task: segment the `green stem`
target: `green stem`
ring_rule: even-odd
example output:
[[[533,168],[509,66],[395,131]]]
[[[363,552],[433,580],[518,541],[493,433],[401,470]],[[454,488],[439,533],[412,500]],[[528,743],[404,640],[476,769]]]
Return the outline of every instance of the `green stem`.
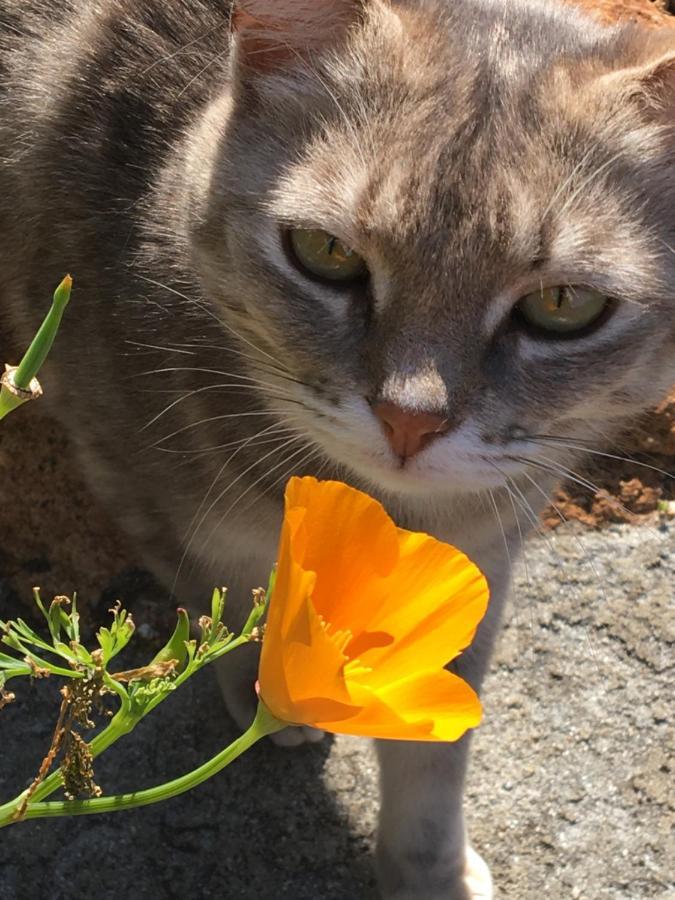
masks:
[[[37,375],[53,345],[64,311],[69,301],[72,287],[72,279],[68,274],[57,288],[53,296],[53,304],[14,374],[13,380],[17,388],[28,391],[32,380]]]
[[[17,368],[7,366],[0,387],[0,420],[23,404],[40,396],[42,392],[36,377],[46,358],[53,344],[60,325],[63,313],[69,301],[72,287],[72,279],[68,274],[54,292],[51,308]]]
[[[89,745],[92,757],[96,758],[118,740],[133,730],[138,721],[138,717],[133,716],[125,710],[121,708],[110,722],[108,726],[93,739]],[[31,804],[37,803],[53,793],[63,785],[62,770],[58,769],[46,778],[36,790],[31,800]],[[27,792],[26,790],[16,798],[0,806],[0,828],[15,823],[14,814],[21,805]]]
[[[8,385],[3,381],[0,387],[0,420],[32,398],[18,394],[12,391]]]
[[[119,695],[122,705],[110,722],[88,745],[92,758],[96,758],[121,738],[133,731],[140,721],[165,699],[166,695],[160,696],[138,711],[132,711],[126,692],[115,681],[112,677],[107,682],[109,689]],[[59,768],[46,778],[36,790],[31,798],[29,809],[59,789],[64,782]],[[24,791],[18,797],[0,806],[0,828],[15,822],[15,813],[20,807],[28,791]],[[223,652],[227,652],[249,641],[249,637],[241,636],[228,644]],[[175,686],[179,686],[190,676],[187,670],[176,679]],[[24,818],[31,818],[30,814]]]
[[[287,727],[272,715],[260,701],[255,719],[249,729],[230,745],[197,769],[167,783],[141,791],[110,797],[103,797],[82,801],[42,802],[30,802],[25,815],[25,819],[74,815],[83,815],[127,810],[152,804],[175,797],[197,786],[218,773],[263,737]],[[4,808],[0,807],[0,827],[9,821],[3,822],[1,815]],[[99,754],[105,748],[98,748]],[[95,740],[92,744],[92,753],[94,749]],[[16,809],[16,801],[11,805]],[[42,787],[46,787],[48,779]]]

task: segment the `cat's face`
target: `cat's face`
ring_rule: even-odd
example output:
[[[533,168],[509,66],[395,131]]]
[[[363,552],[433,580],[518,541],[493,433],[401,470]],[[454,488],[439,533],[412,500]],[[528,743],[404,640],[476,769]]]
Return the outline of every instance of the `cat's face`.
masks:
[[[331,37],[307,59],[269,50],[267,33],[243,29],[232,94],[202,223],[195,233],[198,264],[212,300],[239,331],[276,360],[295,381],[278,380],[288,404],[272,391],[268,404],[294,422],[329,456],[381,491],[422,496],[496,486],[524,469],[523,459],[556,460],[557,445],[534,443],[528,437],[555,436],[571,443],[595,438],[658,399],[675,378],[675,186],[672,134],[664,134],[673,110],[673,41],[607,35],[575,19],[529,8],[527,22],[505,21],[487,5],[370,3],[345,40]],[[402,452],[391,430],[428,430],[413,452]],[[474,26],[459,27],[473,8]]]

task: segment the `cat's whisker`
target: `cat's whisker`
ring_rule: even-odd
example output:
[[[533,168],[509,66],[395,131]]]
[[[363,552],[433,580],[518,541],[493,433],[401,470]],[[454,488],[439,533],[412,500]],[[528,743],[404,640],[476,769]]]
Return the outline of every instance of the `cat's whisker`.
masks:
[[[215,27],[208,30],[192,40],[184,44],[172,53],[159,57],[155,60],[139,74],[138,78],[144,78],[156,67],[164,64],[174,59],[183,54],[196,45],[212,36],[220,30],[227,30],[229,26],[226,20],[218,23]]]
[[[306,446],[304,445],[295,452],[286,456],[276,465],[266,471],[235,499],[220,517],[203,542],[203,548],[207,547],[214,536],[220,528],[227,517],[244,497],[258,486],[261,481],[290,460],[306,450]],[[252,464],[222,491],[216,498],[202,517],[195,530],[196,534],[212,510],[237,482],[260,463],[267,459],[273,453],[268,453]],[[291,440],[284,443],[271,452],[276,453],[280,452],[298,440],[304,440],[306,436],[301,434]],[[186,552],[189,547],[189,543]]]
[[[244,359],[254,367],[262,369],[265,373],[309,387],[308,383],[296,378],[284,367],[279,363],[275,365],[252,357],[249,353],[233,347],[195,341],[177,344],[161,345],[150,344],[137,341],[128,340],[124,343],[140,348],[167,353],[177,353],[185,355],[197,356],[196,351],[202,350],[223,351],[229,356],[236,356]]]
[[[552,554],[562,561],[561,555],[555,545],[555,541],[545,529],[539,518],[534,511],[526,496],[513,479],[507,478],[511,485],[520,497],[525,505],[523,508],[530,519],[533,528],[537,534],[545,540]],[[588,643],[589,655],[594,661],[598,669],[597,653],[586,629],[585,636]],[[579,599],[579,605],[582,606],[582,599],[578,588],[570,582],[568,586],[574,597]],[[547,494],[535,480],[527,476],[530,481],[548,502],[551,502]],[[591,563],[591,558],[576,536],[573,535],[587,562]],[[534,615],[531,607],[531,626],[534,627]],[[602,596],[606,601],[605,589],[601,587]],[[591,564],[592,571],[597,575],[597,569]],[[562,520],[566,521],[563,515]]]
[[[173,438],[199,427],[218,421],[225,421],[234,419],[268,417],[269,419],[272,414],[286,412],[282,410],[271,410],[269,411],[247,411],[239,413],[231,413],[221,414],[204,418],[187,424],[169,434],[142,448],[143,452],[157,448]]]
[[[590,158],[597,152],[595,146],[591,145],[579,162],[575,166],[572,171],[562,183],[556,189],[540,217],[540,221],[544,222],[549,213],[553,209],[560,198],[574,180],[577,174],[583,169]]]
[[[284,441],[262,456],[257,458],[222,489],[217,496],[203,513],[191,537],[186,546],[186,552],[190,549],[196,535],[208,517],[217,505],[230,490],[249,474],[252,470],[275,454],[279,454],[288,447],[300,440],[304,440],[304,435],[296,435]],[[218,477],[222,474],[223,469],[222,467]],[[233,457],[228,460],[228,465]]]
[[[195,355],[193,351],[190,350],[180,349],[174,346],[169,347],[150,344],[142,342],[130,340],[126,340],[125,343],[137,348],[170,353],[175,353],[187,355]]]
[[[552,539],[546,532],[537,514],[529,501],[514,479],[504,474],[505,483],[510,496],[514,505],[514,512],[516,503],[530,523],[530,528],[546,541],[550,551],[557,556],[559,555]],[[530,602],[528,610],[530,621],[530,629],[534,634],[536,618],[532,602]]]
[[[520,518],[517,514],[510,484],[510,479],[497,464],[491,461],[491,464],[495,469],[503,480],[505,489],[510,502],[514,520],[519,536],[519,545],[523,554],[523,560],[527,582],[531,583],[528,563],[524,546],[523,535]],[[513,563],[508,545],[507,546],[507,554],[510,570],[513,570]],[[504,539],[504,532],[502,527],[502,535]],[[492,496],[493,504],[496,504]]]
[[[550,474],[554,474],[563,479],[568,479],[586,489],[594,495],[602,492],[606,495],[604,499],[607,504],[620,510],[630,521],[634,514],[615,497],[605,491],[599,486],[558,462],[547,457],[541,457],[535,459],[524,457],[513,457],[513,459],[527,465],[532,466]],[[646,524],[642,525],[661,541],[667,538],[663,535],[659,534],[656,530]]]
[[[551,553],[562,561],[562,557],[555,545],[555,541],[546,531],[541,521],[532,508],[524,493],[511,477],[505,476],[509,495],[517,501],[530,520],[533,529],[539,536],[545,540]],[[600,668],[596,649],[591,639],[588,629],[584,629],[584,636],[588,646],[589,656],[593,661],[598,672]],[[553,503],[546,493],[535,480],[527,476],[529,481],[548,502]],[[577,587],[570,582],[567,587],[579,601],[580,609],[582,606],[581,596]],[[534,632],[535,620],[533,607],[530,603],[530,627]],[[586,559],[590,562],[590,557],[578,540],[577,541]],[[525,553],[525,544],[521,543],[523,554]],[[603,587],[602,593],[603,599],[607,600]],[[534,659],[534,648],[532,644],[531,650]],[[563,522],[567,521],[560,512]],[[520,496],[513,494],[511,488]]]
[[[236,387],[246,387],[238,385],[225,383],[225,384],[218,383],[197,388],[181,395],[169,404],[145,424],[140,430],[141,433],[149,429],[173,409],[185,401],[205,392],[216,390],[230,390]]]
[[[240,494],[239,494],[225,510],[205,540],[205,546],[209,543],[214,534],[220,529],[227,516],[231,514],[241,501],[245,497],[259,485],[264,480],[280,468],[301,454],[307,452],[307,446],[304,442],[303,445],[295,451],[287,455],[279,462],[271,468],[267,470],[255,480]],[[279,450],[284,449],[289,444],[299,440],[307,441],[307,435],[301,434],[282,446]],[[236,483],[236,480],[217,498],[221,499],[230,489]],[[268,457],[264,457],[259,461],[261,462]]]
[[[200,77],[204,74],[216,63],[220,60],[229,57],[230,53],[229,47],[225,47],[227,48],[216,54],[192,77],[174,97],[174,101],[178,101]]]
[[[206,504],[213,490],[227,467],[237,456],[240,452],[248,447],[256,444],[259,439],[266,437],[270,435],[276,436],[282,429],[279,425],[287,423],[278,423],[274,422],[243,441],[225,460],[222,464],[204,495],[198,508],[193,516],[184,537],[187,538]],[[280,441],[286,435],[280,435]]]
[[[195,457],[193,456],[208,455],[226,449],[231,449],[247,442],[249,438],[243,438],[238,440],[226,443],[203,448],[193,449],[177,449],[162,447],[157,447],[158,452],[175,455]],[[265,440],[255,441],[249,445],[258,447],[267,444],[275,442],[278,438],[270,438]],[[290,433],[295,429],[287,428],[274,434]]]
[[[242,514],[249,510],[259,499],[269,494],[279,485],[285,482],[292,474],[296,473],[300,474],[304,468],[311,462],[323,454],[323,449],[310,446],[306,456],[299,461],[295,461],[282,475],[260,492],[260,497],[254,497],[246,506],[241,509]]]
[[[237,448],[229,455],[216,474],[203,497],[201,502],[192,519],[186,533],[181,557],[178,564],[172,587],[172,593],[176,593],[176,587],[186,560],[194,542],[201,528],[213,509],[226,493],[235,484],[257,465],[276,452],[281,452],[284,448],[299,438],[295,437],[282,442],[280,446],[276,446],[261,458],[257,459],[249,466],[215,498],[209,507],[205,509],[208,500],[227,467],[232,462],[236,456],[258,437],[272,430],[277,425],[272,425],[253,436]]]
[[[618,160],[624,155],[624,150],[621,149],[594,169],[590,174],[583,179],[570,196],[565,199],[561,209],[557,213],[560,218],[565,217],[576,199],[583,192],[587,192],[589,187]],[[597,153],[597,147],[593,150]]]
[[[238,390],[243,393],[254,390],[252,386],[240,383],[216,383],[191,390],[184,393],[179,397],[175,399],[159,412],[140,429],[139,433],[146,431],[159,421],[172,410],[185,401],[206,392],[217,391],[227,391],[228,393]],[[270,391],[270,395],[277,401],[286,401],[290,403],[298,403],[291,398],[286,397],[283,392],[274,394]]]
[[[329,457],[324,454],[325,457],[322,463],[315,473],[315,478],[320,479],[326,469],[332,462]]]
[[[265,382],[250,375],[244,375],[223,370],[200,367],[177,367],[167,367],[144,371],[139,373],[134,373],[133,378],[139,378],[159,374],[179,373],[177,372],[214,375],[238,379],[238,381],[252,384],[257,387],[262,387],[268,389],[281,389],[280,385]]]
[[[601,596],[606,603],[607,599],[603,583],[592,556],[587,551],[578,535],[572,533],[572,538],[582,552],[585,561],[600,586]],[[557,505],[532,476],[527,471],[523,471],[523,475],[544,499],[553,510],[564,526],[570,521],[567,518]]]
[[[519,537],[519,544],[521,549],[525,574],[528,584],[533,584],[531,579],[528,555],[524,540],[524,536],[520,519],[516,509],[514,497],[509,478],[505,475],[505,485],[510,502]]]
[[[570,450],[576,450],[596,456],[618,461],[630,463],[655,472],[670,479],[675,480],[675,473],[667,471],[657,466],[640,461],[632,457],[624,456],[601,451],[588,446],[570,442],[558,437],[545,435],[536,435],[534,436],[528,436],[527,440],[533,443],[539,443],[543,445],[550,444],[556,444]]]
[[[194,299],[172,287],[161,282],[150,278],[146,276],[138,275],[144,281],[169,292],[195,306],[232,334],[239,340],[253,350],[267,358],[276,364],[280,364],[279,360],[264,350],[257,346],[251,341],[244,336],[238,333],[233,327],[218,316],[202,302]]]
[[[226,345],[195,343],[185,343],[164,348],[156,347],[157,350],[163,349],[169,352],[181,352],[196,355],[195,350],[206,350],[223,352],[230,356],[235,356],[245,359],[254,369],[260,369],[266,374],[307,387],[312,387],[309,383],[296,377],[285,367],[280,364],[275,365],[255,358],[243,351]],[[191,348],[190,350],[184,348]]]
[[[585,561],[599,585],[602,600],[607,604],[607,596],[602,579],[593,559],[586,549],[577,535],[572,534],[573,539],[581,551]],[[529,473],[523,472],[525,476],[544,498],[554,510],[563,524],[567,524],[568,520],[554,502]],[[596,672],[600,673],[600,666],[597,652],[588,629],[584,629],[584,634],[590,656],[595,666]],[[580,591],[571,582],[567,585],[575,597],[579,599],[580,608],[583,608],[583,600],[580,595]],[[560,555],[556,550],[556,554],[560,559]]]
[[[509,567],[509,570],[512,570],[512,557],[502,518],[500,513],[499,508],[494,496],[494,492],[490,488],[486,491],[495,515],[504,546]]]
[[[201,454],[208,455],[226,449],[250,448],[277,442],[287,434],[298,433],[299,429],[290,419],[280,419],[267,428],[262,429],[254,435],[245,437],[215,446],[210,447],[184,448],[171,448],[159,447],[155,449],[159,452],[190,457]],[[204,473],[200,471],[196,474],[200,477]],[[187,458],[186,463],[192,464],[191,460]],[[228,465],[230,460],[228,457]]]
[[[337,111],[342,122],[345,126],[353,141],[352,147],[358,155],[364,170],[368,170],[368,164],[361,147],[362,141],[362,137],[357,130],[353,122],[340,102],[340,100],[315,66],[310,66],[313,77],[320,83],[332,101]],[[307,65],[306,59],[304,64]]]

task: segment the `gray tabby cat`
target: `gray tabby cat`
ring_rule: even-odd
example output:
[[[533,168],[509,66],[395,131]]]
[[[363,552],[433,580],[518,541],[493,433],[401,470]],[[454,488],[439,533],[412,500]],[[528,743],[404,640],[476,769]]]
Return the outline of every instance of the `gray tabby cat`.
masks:
[[[244,0],[234,8],[225,0],[3,0],[0,12],[0,239],[2,342],[25,340],[44,310],[44,290],[70,269],[76,280],[75,302],[46,379],[54,408],[77,441],[92,481],[167,583],[201,598],[223,580],[242,596],[265,578],[275,554],[284,482],[293,472],[345,479],[381,499],[399,523],[459,545],[485,570],[491,584],[492,604],[473,644],[453,668],[480,688],[508,587],[510,565],[552,486],[603,433],[607,440],[675,382],[675,39],[675,34],[600,27],[573,10],[542,0]],[[461,812],[468,739],[451,746],[380,742],[382,801],[377,862],[382,896],[391,900],[490,897],[488,870],[466,846]],[[223,673],[226,702],[243,726],[251,716],[253,658],[245,671]],[[317,736],[300,730],[285,734],[287,744]]]

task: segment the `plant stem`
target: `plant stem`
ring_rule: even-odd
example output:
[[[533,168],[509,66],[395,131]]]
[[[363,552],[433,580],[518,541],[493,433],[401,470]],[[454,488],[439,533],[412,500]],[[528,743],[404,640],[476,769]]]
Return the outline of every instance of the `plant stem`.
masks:
[[[69,301],[72,287],[72,277],[68,274],[56,289],[51,307],[31,344],[15,372],[13,380],[17,388],[28,391],[32,380],[38,373],[51,349],[65,309]]]
[[[165,699],[166,695],[158,697],[139,710],[133,710],[125,691],[115,682],[114,678],[110,678],[107,683],[110,690],[118,694],[122,705],[106,727],[88,745],[92,758],[96,758],[121,738],[133,731],[140,721]],[[62,771],[58,769],[46,778],[35,791],[32,797],[26,814],[19,819],[35,817],[30,815],[30,810],[61,787],[63,783]],[[0,828],[17,822],[15,815],[27,794],[25,790],[18,797],[0,806]],[[249,643],[249,638],[243,635],[228,643],[223,652],[229,652],[242,644]],[[190,676],[187,670],[175,680],[175,687],[179,686]],[[76,805],[75,801],[67,801],[68,812],[63,814],[70,814],[70,806]],[[261,715],[260,710],[252,727],[253,728]]]
[[[89,745],[93,759],[101,754],[122,737],[131,732],[138,722],[138,717],[133,716],[127,711],[121,708],[110,722],[108,726],[93,739]],[[64,784],[60,768],[48,776],[35,792],[31,803],[31,807],[59,789]],[[21,805],[26,792],[22,792],[18,797],[0,806],[0,828],[12,824],[16,821],[14,815]]]
[[[0,420],[17,408],[30,400],[40,398],[42,391],[36,377],[54,342],[65,309],[69,301],[72,287],[72,279],[68,274],[54,292],[52,306],[18,367],[7,366],[0,387]]]
[[[103,797],[81,801],[43,802],[30,802],[24,819],[93,814],[126,810],[152,804],[175,797],[197,786],[219,772],[263,737],[285,728],[286,724],[273,717],[263,704],[259,703],[255,720],[247,731],[226,748],[194,771],[161,785],[141,791],[110,797]],[[0,826],[10,823],[1,819],[3,808],[0,809]],[[92,744],[93,753],[95,740]],[[46,787],[47,781],[42,787]]]

